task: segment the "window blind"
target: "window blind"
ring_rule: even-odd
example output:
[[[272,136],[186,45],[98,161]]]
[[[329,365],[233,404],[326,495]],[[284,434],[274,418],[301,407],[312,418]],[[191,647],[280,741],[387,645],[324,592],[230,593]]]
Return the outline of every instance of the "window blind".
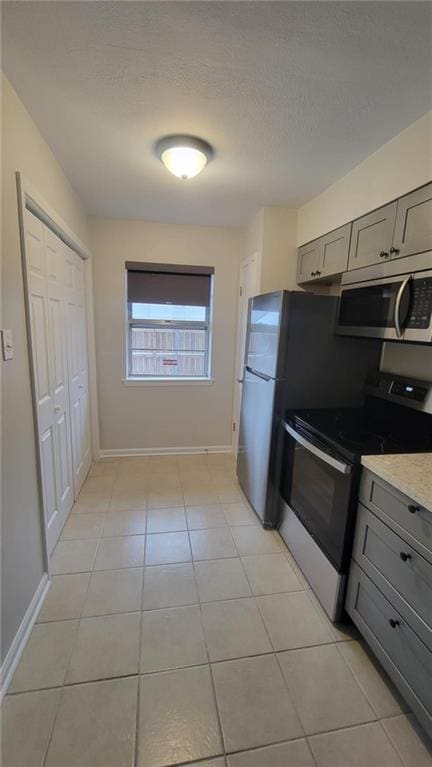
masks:
[[[128,301],[133,303],[170,304],[188,306],[210,306],[211,290],[211,278],[214,271],[213,267],[182,266],[161,264],[126,262],[127,278]]]

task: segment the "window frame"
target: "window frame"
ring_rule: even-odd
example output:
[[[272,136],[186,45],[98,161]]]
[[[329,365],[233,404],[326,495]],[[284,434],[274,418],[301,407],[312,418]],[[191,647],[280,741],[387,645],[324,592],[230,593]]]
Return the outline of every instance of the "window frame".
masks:
[[[210,295],[209,304],[206,308],[206,321],[188,321],[137,319],[132,318],[132,306],[133,302],[128,300],[127,279],[128,270],[126,269],[126,370],[125,383],[141,384],[162,383],[189,383],[193,384],[202,383],[212,383],[212,365],[213,308],[214,292],[214,274],[209,275],[210,281]],[[181,376],[169,375],[163,376],[159,375],[153,376],[132,373],[132,331],[135,327],[144,329],[165,328],[200,330],[205,330],[207,340],[204,359],[205,371],[204,376]]]

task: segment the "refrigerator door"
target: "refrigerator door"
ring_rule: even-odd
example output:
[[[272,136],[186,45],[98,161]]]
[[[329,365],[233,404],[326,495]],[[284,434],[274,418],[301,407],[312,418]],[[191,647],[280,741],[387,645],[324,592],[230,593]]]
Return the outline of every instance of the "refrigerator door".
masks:
[[[284,296],[284,291],[262,295],[251,298],[249,309],[246,352],[246,365],[251,369],[273,378],[277,376],[279,353],[279,342]]]
[[[270,458],[273,433],[274,405],[276,384],[275,380],[256,375],[246,367],[244,377],[241,411],[237,471],[239,482],[251,505],[264,523],[269,522],[266,518]]]

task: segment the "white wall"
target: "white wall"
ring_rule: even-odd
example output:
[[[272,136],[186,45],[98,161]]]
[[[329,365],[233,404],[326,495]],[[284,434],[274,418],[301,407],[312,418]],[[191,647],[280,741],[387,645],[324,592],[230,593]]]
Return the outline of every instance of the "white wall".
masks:
[[[298,245],[303,244],[392,200],[432,180],[432,110],[387,143],[350,172],[300,208],[298,212]]]
[[[101,450],[225,446],[231,445],[235,336],[239,263],[242,253],[241,230],[207,227],[175,225],[132,220],[91,219],[91,247],[94,258],[93,265]],[[122,383],[125,373],[125,260],[214,266],[213,364],[212,373],[215,382],[210,385],[182,384],[178,383],[135,387],[126,386]]]
[[[2,363],[2,635],[2,660],[7,652],[42,577],[44,567],[42,546],[28,352],[26,331],[15,175],[15,171],[21,171],[54,209],[60,212],[67,224],[84,242],[88,242],[86,216],[67,179],[33,122],[7,80],[2,78],[2,327],[12,329],[14,345],[14,360]]]

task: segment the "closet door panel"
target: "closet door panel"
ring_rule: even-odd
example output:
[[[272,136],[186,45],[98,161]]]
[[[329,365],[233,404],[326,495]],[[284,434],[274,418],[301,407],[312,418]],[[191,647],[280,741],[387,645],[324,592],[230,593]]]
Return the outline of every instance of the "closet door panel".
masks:
[[[28,310],[30,329],[31,354],[38,440],[44,515],[48,550],[51,551],[57,540],[61,527],[61,519],[59,511],[58,472],[56,468],[57,450],[55,428],[53,383],[49,323],[49,307],[46,274],[46,263],[43,227],[42,223],[34,216],[26,210],[24,219],[25,237],[25,273]]]
[[[66,301],[64,243],[46,227],[44,227],[45,255],[46,253],[49,315],[49,322],[54,404],[57,488],[58,492],[58,503],[62,527],[74,502],[70,423],[68,375],[67,344],[65,308]]]
[[[69,391],[72,428],[72,446],[75,495],[77,495],[87,474],[91,461],[91,448],[88,397],[88,379],[87,346],[84,283],[84,265],[81,259],[68,248],[66,253],[68,287],[67,292],[67,317],[69,380]]]

